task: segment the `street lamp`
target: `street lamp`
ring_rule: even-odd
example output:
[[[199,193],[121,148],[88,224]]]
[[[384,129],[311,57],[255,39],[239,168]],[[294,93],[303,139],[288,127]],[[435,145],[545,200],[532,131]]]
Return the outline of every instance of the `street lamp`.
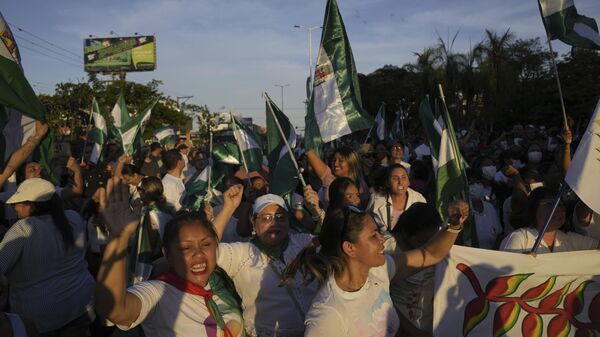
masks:
[[[276,87],[280,87],[281,89],[281,110],[283,113],[284,109],[284,105],[283,107],[284,102],[283,95],[283,91],[284,87],[290,86],[288,85],[290,84],[285,84],[283,85],[279,84],[275,84]]]
[[[311,84],[312,82],[312,78],[313,74],[312,67],[312,30],[323,27],[316,25],[317,26],[298,25],[294,25],[293,27],[295,28],[304,29],[308,31],[309,52],[309,76],[311,79]]]

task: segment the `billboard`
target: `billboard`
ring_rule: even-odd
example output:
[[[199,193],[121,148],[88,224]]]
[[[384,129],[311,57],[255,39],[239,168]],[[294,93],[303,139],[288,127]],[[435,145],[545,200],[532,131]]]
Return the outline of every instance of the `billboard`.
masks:
[[[133,37],[101,38],[92,38],[84,40],[84,70],[88,72],[115,72],[124,71],[128,72],[139,71],[150,71],[156,69],[156,45],[154,36],[137,36]]]

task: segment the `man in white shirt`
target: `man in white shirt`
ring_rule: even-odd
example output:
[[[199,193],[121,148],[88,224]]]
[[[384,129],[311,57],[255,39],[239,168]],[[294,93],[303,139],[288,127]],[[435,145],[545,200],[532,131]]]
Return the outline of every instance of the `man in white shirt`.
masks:
[[[180,210],[182,206],[180,202],[182,196],[185,191],[185,186],[181,178],[182,172],[185,166],[185,163],[180,152],[175,149],[163,152],[162,160],[167,170],[167,174],[163,177],[162,181],[164,193],[168,203],[174,207],[176,211]]]

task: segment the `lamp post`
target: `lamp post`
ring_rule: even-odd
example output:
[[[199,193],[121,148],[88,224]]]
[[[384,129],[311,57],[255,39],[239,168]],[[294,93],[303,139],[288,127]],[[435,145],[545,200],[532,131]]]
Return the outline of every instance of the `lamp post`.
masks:
[[[308,31],[309,53],[309,74],[310,84],[312,84],[313,78],[314,73],[312,67],[312,30],[319,28],[322,28],[322,26],[314,25],[315,26],[301,25],[294,25],[293,27],[295,28],[304,29]],[[310,96],[309,92],[309,88],[307,88],[307,96]],[[308,101],[309,97],[307,97],[307,102],[306,102],[308,105]]]
[[[284,87],[286,87],[290,85],[288,84],[275,84],[276,87],[280,87],[281,89],[281,110],[283,113],[284,109],[284,98],[283,93]]]

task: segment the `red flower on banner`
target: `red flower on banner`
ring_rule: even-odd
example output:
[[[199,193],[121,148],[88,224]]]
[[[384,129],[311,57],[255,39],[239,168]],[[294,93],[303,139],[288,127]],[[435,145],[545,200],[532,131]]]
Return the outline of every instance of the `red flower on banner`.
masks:
[[[569,293],[569,289],[574,281],[570,281],[558,290],[551,292],[557,281],[558,276],[552,276],[541,284],[526,290],[519,296],[511,297],[519,288],[523,281],[533,274],[518,274],[499,277],[488,282],[484,292],[477,277],[471,268],[460,262],[456,267],[467,278],[477,296],[467,304],[464,312],[463,327],[463,337],[467,336],[475,327],[485,320],[489,312],[489,302],[495,302],[500,303],[494,314],[493,325],[493,336],[498,337],[508,333],[516,324],[522,311],[526,313],[521,325],[522,337],[542,337],[544,324],[542,315],[548,315],[552,316],[548,324],[547,337],[561,337],[568,336],[572,328],[576,328],[575,337],[584,337],[596,336],[594,330],[600,334],[600,293],[595,296],[590,303],[588,310],[588,314],[590,322],[580,321],[581,317],[574,317],[580,314],[584,307],[584,289],[594,281],[589,280],[581,282],[576,289]],[[539,300],[537,308],[531,302]]]

